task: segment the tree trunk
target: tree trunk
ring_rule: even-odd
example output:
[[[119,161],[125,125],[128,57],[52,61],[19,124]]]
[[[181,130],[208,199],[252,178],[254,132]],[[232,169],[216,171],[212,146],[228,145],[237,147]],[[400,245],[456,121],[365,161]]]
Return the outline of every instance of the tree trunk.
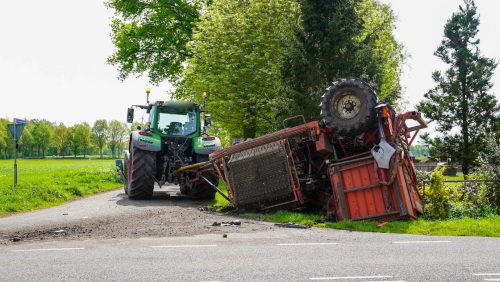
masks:
[[[463,139],[464,153],[462,160],[462,171],[466,180],[469,173],[471,155],[470,157],[471,150],[469,142],[469,135],[468,114],[468,110],[469,106],[468,101],[468,96],[467,73],[467,68],[466,64],[460,56],[458,60],[459,70],[459,76],[461,87],[461,94],[462,98],[461,105],[462,116],[461,117],[462,121],[462,125],[461,127]]]
[[[255,121],[250,124],[246,125],[243,126],[243,137],[245,140],[249,138],[255,138],[256,134],[256,125]]]
[[[100,158],[103,159],[102,146],[100,146]]]

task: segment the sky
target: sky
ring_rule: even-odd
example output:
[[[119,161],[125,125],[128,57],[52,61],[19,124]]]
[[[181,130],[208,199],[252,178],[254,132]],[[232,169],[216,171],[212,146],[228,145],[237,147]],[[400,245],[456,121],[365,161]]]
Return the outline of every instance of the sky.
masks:
[[[171,86],[166,83],[156,86],[149,85],[146,77],[131,77],[122,82],[117,79],[118,74],[115,67],[106,63],[106,58],[113,53],[114,47],[109,37],[112,12],[105,7],[102,0],[57,0],[43,1],[28,0],[24,1],[3,1],[0,10],[0,118],[39,118],[71,125],[85,121],[91,124],[97,119],[117,119],[125,122],[127,106],[145,102],[145,88],[152,87],[151,100],[167,100]],[[457,10],[461,0],[380,0],[390,4],[398,17],[396,37],[405,47],[405,51],[411,56],[403,68],[402,84],[407,102],[406,109],[412,109],[416,103],[422,99],[424,93],[434,86],[431,77],[432,71],[446,67],[433,54],[441,40],[444,26],[453,11]],[[500,1],[490,0],[476,0],[481,19],[480,32],[482,54],[500,60],[500,20],[498,16],[500,9]],[[500,99],[500,69],[493,78],[494,87],[493,91]]]

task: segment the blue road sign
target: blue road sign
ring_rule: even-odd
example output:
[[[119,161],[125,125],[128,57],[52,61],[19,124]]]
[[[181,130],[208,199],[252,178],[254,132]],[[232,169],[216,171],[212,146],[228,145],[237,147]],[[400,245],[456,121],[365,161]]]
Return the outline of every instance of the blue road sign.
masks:
[[[24,120],[18,119],[14,119],[14,123],[12,124],[8,124],[8,128],[11,135],[14,139],[17,142],[20,138],[26,123]]]

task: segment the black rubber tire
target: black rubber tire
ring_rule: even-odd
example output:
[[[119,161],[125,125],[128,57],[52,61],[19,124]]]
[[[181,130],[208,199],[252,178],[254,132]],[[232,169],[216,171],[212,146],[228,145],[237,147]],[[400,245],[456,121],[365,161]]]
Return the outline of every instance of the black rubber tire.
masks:
[[[155,180],[156,154],[153,152],[144,151],[133,147],[131,158],[132,159],[130,168],[128,186],[128,198],[132,200],[144,200],[151,199],[153,192]]]
[[[201,178],[199,183],[193,185],[193,188],[189,190],[188,195],[193,198],[207,200],[214,199],[216,191],[204,180],[202,179]],[[203,173],[203,175],[206,178],[212,183],[216,185],[217,185],[218,181],[218,179],[216,175],[212,173],[208,172]]]
[[[333,129],[334,133],[343,136],[356,136],[375,126],[376,124],[376,114],[375,107],[377,104],[377,97],[375,91],[368,85],[359,79],[353,78],[347,78],[336,81],[330,86],[322,97],[321,102],[321,115],[322,123],[327,127]],[[338,105],[342,99],[348,95],[355,98],[354,100],[347,98],[343,105]],[[341,112],[337,109],[342,106],[344,110],[344,115],[348,115],[343,117]],[[354,112],[353,116],[348,116],[353,110]]]
[[[130,160],[127,154],[125,154],[124,159],[123,169],[124,171],[124,190],[125,194],[128,194],[128,183],[129,171],[128,169]]]

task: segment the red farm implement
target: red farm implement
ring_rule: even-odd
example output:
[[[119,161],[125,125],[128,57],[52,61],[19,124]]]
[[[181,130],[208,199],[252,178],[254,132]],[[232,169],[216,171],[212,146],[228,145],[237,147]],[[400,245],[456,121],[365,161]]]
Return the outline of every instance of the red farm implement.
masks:
[[[422,213],[422,201],[417,189],[417,183],[414,166],[410,154],[410,146],[419,130],[427,126],[418,112],[409,112],[398,114],[389,106],[377,100],[375,93],[369,86],[356,79],[342,79],[328,88],[321,102],[321,121],[311,122],[288,128],[214,152],[209,156],[212,166],[221,181],[226,185],[231,202],[236,208],[262,210],[274,208],[284,208],[303,205],[312,205],[325,208],[328,218],[332,220],[389,220],[403,218],[415,218]]]

